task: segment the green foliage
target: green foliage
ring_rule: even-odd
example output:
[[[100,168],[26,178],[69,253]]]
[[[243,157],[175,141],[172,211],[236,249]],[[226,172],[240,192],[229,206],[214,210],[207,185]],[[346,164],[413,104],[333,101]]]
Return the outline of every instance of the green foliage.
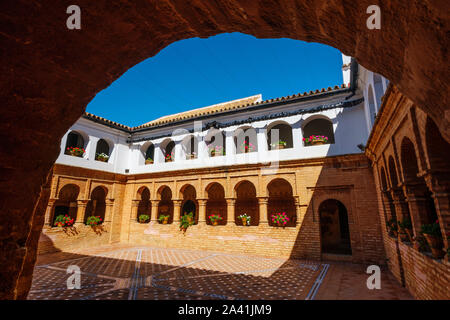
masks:
[[[101,217],[99,216],[91,216],[87,218],[86,225],[92,226],[96,226],[101,224],[103,222]]]
[[[213,224],[214,222],[223,220],[223,219],[220,214],[212,214],[208,217]]]
[[[74,223],[74,219],[67,215],[58,215],[55,219],[55,223],[54,225],[58,227],[69,227],[73,225]]]
[[[180,224],[180,230],[186,231],[188,227],[192,226],[194,224],[193,213],[191,212],[186,214],[185,214],[181,217]]]
[[[143,223],[149,221],[150,219],[150,217],[149,216],[145,214],[141,214],[138,219],[139,219],[139,222]]]
[[[161,222],[166,219],[169,219],[169,215],[165,215],[161,214],[158,218],[159,222]]]

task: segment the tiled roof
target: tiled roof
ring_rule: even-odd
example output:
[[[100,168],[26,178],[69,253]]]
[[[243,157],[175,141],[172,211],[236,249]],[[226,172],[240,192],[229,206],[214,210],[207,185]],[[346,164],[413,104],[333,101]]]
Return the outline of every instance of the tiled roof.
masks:
[[[348,85],[343,84],[341,86],[337,86],[319,89],[312,91],[266,100],[262,101],[260,94],[241,99],[231,101],[192,110],[162,117],[139,126],[133,127],[126,126],[89,113],[85,112],[84,117],[93,121],[105,124],[109,126],[131,132],[135,130],[154,127],[160,125],[183,120],[195,118],[202,116],[234,110],[276,102],[287,102],[294,99],[302,97],[309,97],[321,94],[322,93],[327,93],[351,87],[349,83]]]

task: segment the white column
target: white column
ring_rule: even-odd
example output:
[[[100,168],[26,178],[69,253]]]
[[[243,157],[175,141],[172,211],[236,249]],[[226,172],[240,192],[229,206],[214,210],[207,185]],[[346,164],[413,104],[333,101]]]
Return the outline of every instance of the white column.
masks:
[[[160,144],[155,144],[154,155],[154,163],[164,163],[164,155],[162,150]]]
[[[233,137],[233,131],[225,131],[226,139],[225,137],[226,157],[226,162],[229,164],[234,162],[234,158],[236,154],[236,150]]]
[[[301,128],[302,127],[294,127],[296,128],[292,128],[293,142],[293,147],[295,151],[300,151],[300,150],[303,146],[303,140],[302,142],[303,136]]]
[[[175,141],[175,148],[174,146],[175,152],[175,160],[173,161],[178,162],[186,159],[186,157],[183,150],[182,151],[182,146],[181,141]]]
[[[203,162],[205,162],[209,161],[208,149],[207,148],[205,140],[205,136],[198,137],[199,141],[198,142],[198,159]]]
[[[99,142],[100,138],[91,136],[89,136],[89,140],[86,152],[87,154],[88,159],[91,161],[95,161],[95,156],[98,140]]]

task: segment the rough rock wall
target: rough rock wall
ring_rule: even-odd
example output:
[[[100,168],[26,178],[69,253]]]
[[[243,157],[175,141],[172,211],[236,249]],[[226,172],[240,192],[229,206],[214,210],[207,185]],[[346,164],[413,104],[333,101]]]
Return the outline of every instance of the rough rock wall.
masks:
[[[116,1],[106,0],[78,0],[82,15],[82,30],[70,30],[66,29],[67,7],[74,2],[65,0],[51,2],[39,0],[5,0],[0,2],[0,93],[1,99],[0,122],[0,180],[0,298],[18,298],[17,282],[26,289],[26,281],[18,281],[18,277],[33,266],[33,261],[27,260],[28,252],[35,250],[37,241],[30,233],[41,188],[49,171],[59,152],[59,141],[68,128],[76,121],[95,94],[106,87],[128,69],[144,59],[152,56],[172,42],[191,37],[206,37],[225,32],[241,32],[264,38],[285,37],[328,44],[357,59],[362,65],[389,78],[406,95],[433,117],[446,139],[450,141],[450,121],[448,79],[449,6],[446,0],[382,0],[382,30],[370,30],[366,29],[367,7],[381,1],[375,0],[277,0],[223,0],[219,1],[151,0]]]

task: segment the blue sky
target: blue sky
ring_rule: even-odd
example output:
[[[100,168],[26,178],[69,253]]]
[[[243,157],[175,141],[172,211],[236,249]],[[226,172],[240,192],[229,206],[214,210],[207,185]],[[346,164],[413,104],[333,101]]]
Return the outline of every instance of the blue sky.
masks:
[[[88,105],[86,111],[129,126],[137,126],[162,116],[261,93],[264,99],[269,99],[330,86],[339,85],[343,83],[341,70],[342,62],[341,53],[336,49],[325,45],[288,39],[257,39],[252,36],[236,33],[219,35],[205,39],[194,38],[176,42],[161,50],[157,55],[142,62],[131,68],[107,88],[99,93]]]

